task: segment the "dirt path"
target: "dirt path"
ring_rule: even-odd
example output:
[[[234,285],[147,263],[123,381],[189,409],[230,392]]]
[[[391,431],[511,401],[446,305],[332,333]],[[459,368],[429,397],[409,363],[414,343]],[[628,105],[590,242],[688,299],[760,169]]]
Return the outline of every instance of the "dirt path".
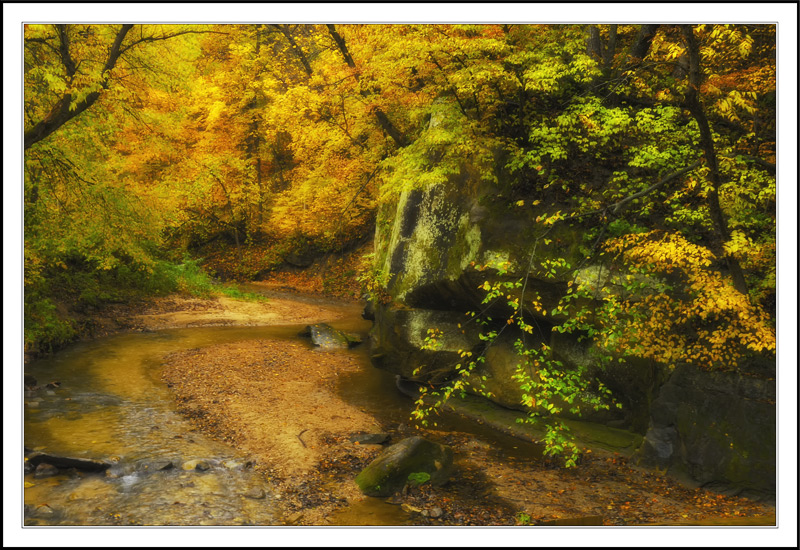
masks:
[[[301,343],[265,340],[211,346],[171,355],[164,370],[164,380],[171,388],[182,412],[202,430],[250,455],[269,479],[278,485],[289,525],[325,525],[335,522],[334,512],[365,501],[353,481],[354,476],[380,452],[382,446],[353,444],[348,438],[358,432],[389,432],[394,442],[416,431],[406,426],[381,426],[379,420],[345,401],[335,391],[337,378],[362,367],[346,352],[313,352]],[[528,456],[502,454],[490,441],[457,431],[427,431],[422,434],[453,446],[457,459],[453,480],[442,488],[420,487],[388,500],[409,512],[411,525],[500,525],[560,523],[618,525],[657,524],[775,525],[774,507],[737,497],[726,497],[698,489],[688,489],[664,477],[630,468],[623,457],[589,452],[578,468],[566,470]],[[255,304],[224,299],[217,301],[182,300],[162,304],[164,311],[143,313],[131,319],[145,329],[216,324],[260,324],[317,322],[335,313],[328,308],[287,299]]]

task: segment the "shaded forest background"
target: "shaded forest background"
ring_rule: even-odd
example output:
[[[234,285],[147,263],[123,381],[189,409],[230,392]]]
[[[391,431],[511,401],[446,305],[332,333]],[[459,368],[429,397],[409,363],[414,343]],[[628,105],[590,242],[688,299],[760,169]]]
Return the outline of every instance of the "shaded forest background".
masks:
[[[592,221],[585,242],[587,257],[597,252],[599,244],[657,248],[625,259],[631,265],[660,261],[681,272],[686,285],[714,284],[720,299],[703,314],[744,321],[762,337],[773,332],[775,311],[776,221],[776,27],[768,25],[251,25],[26,25],[24,47],[24,167],[25,341],[30,351],[56,348],[84,330],[71,315],[137,295],[168,292],[194,285],[202,269],[221,279],[252,280],[288,263],[305,263],[305,258],[347,250],[370,240],[378,209],[409,188],[435,185],[460,169],[464,159],[484,168],[479,178],[500,184],[507,204],[535,210],[538,219]],[[357,267],[364,282],[377,276],[366,255]]]

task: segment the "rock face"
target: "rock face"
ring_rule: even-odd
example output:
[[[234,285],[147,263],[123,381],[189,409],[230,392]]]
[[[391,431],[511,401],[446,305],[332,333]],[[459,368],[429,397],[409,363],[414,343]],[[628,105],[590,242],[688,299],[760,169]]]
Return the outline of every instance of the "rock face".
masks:
[[[478,288],[485,282],[526,280],[524,296],[520,290],[508,291],[521,299],[529,321],[535,319],[536,333],[524,336],[529,347],[549,343],[566,367],[593,365],[588,350],[551,330],[555,320],[530,307],[536,295],[547,312],[554,309],[575,274],[571,269],[557,266],[546,277],[532,267],[550,258],[565,258],[570,266],[579,263],[582,232],[560,224],[548,229],[535,220],[540,213],[532,208],[523,209],[502,197],[499,185],[481,179],[478,174],[484,171],[466,162],[459,173],[451,175],[446,183],[402,192],[396,204],[384,206],[379,216],[374,244],[376,271],[384,274],[383,289],[392,299],[391,303],[373,303],[374,328],[370,336],[372,363],[409,381],[439,385],[455,377],[455,365],[464,364],[463,351],[486,360],[476,368],[472,378],[500,405],[521,410],[523,392],[512,378],[520,361],[513,342],[522,335],[504,323],[511,311],[505,299],[488,308],[482,302],[485,292]],[[638,406],[599,412],[584,409],[581,419],[615,423],[619,427],[634,428],[644,433],[648,425],[647,411]],[[614,389],[629,389],[631,377],[624,364],[616,364],[613,371],[590,370],[590,374]],[[483,330],[468,313],[481,311],[494,319],[496,331],[503,327],[503,335],[488,348],[480,336]],[[435,328],[440,332],[434,349],[430,346],[428,330]],[[634,384],[650,389],[655,381],[647,379],[641,386],[639,369]],[[506,265],[505,274],[483,265]],[[540,238],[547,230],[547,239]]]
[[[409,474],[426,473],[430,475],[430,482],[434,485],[441,485],[447,481],[452,467],[453,459],[452,449],[448,446],[435,443],[420,437],[411,437],[387,448],[356,477],[355,481],[363,493],[370,496],[390,496],[404,487],[409,481]]]
[[[370,336],[372,364],[398,376],[398,388],[412,394],[416,383],[438,386],[454,379],[467,351],[483,359],[469,380],[478,383],[496,404],[525,412],[521,390],[511,377],[521,362],[513,344],[522,334],[504,322],[511,311],[505,299],[490,307],[481,303],[485,292],[479,289],[485,280],[491,283],[526,280],[522,303],[527,319],[535,325],[535,332],[524,336],[527,347],[549,344],[553,357],[567,369],[582,366],[590,378],[602,381],[622,405],[622,409],[594,411],[584,408],[579,418],[564,412],[565,417],[648,435],[641,461],[676,470],[683,468],[694,481],[744,487],[745,471],[751,474],[751,490],[774,491],[775,456],[774,405],[733,392],[722,395],[712,387],[717,383],[742,388],[751,386],[738,375],[692,379],[685,368],[671,375],[664,366],[645,360],[614,361],[603,369],[593,357],[591,345],[552,329],[566,319],[552,316],[552,311],[566,291],[568,282],[578,279],[593,283],[604,293],[619,292],[619,282],[602,266],[582,265],[581,247],[593,245],[584,238],[584,230],[557,224],[547,229],[536,218],[543,213],[524,200],[524,209],[503,195],[503,187],[481,175],[494,174],[502,181],[501,159],[480,160],[468,159],[442,183],[407,189],[379,209],[376,227],[374,269],[384,299],[374,301],[369,311],[375,322]],[[564,258],[566,263],[543,275],[538,266],[552,258]],[[488,347],[480,332],[488,327],[503,333]],[[467,312],[479,312],[495,320],[483,329]],[[725,402],[742,399],[730,419],[714,417],[729,408]],[[544,315],[530,306],[535,295],[548,314]],[[481,266],[504,263],[506,272]],[[428,329],[439,329],[433,346]],[[752,473],[757,470],[768,472],[758,481]],[[720,423],[727,423],[719,438],[715,439]],[[704,416],[705,421],[687,420],[694,414]],[[510,290],[511,297],[520,297],[520,290]],[[720,398],[715,402],[703,388]]]
[[[776,480],[775,452],[776,448],[775,381],[718,372],[703,372],[688,366],[678,366],[662,387],[651,408],[651,423],[645,439],[636,456],[640,464],[652,466],[676,476],[690,479],[697,483],[748,496],[768,499],[775,494]]]

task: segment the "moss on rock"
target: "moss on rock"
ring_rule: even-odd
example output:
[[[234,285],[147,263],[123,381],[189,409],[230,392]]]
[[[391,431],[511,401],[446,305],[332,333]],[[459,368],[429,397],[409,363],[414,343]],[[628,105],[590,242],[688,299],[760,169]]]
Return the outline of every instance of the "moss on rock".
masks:
[[[356,483],[364,494],[371,496],[387,497],[401,490],[415,474],[427,474],[432,485],[441,485],[448,481],[452,469],[453,459],[453,452],[450,446],[439,444],[417,436],[406,439],[387,448],[354,479]]]

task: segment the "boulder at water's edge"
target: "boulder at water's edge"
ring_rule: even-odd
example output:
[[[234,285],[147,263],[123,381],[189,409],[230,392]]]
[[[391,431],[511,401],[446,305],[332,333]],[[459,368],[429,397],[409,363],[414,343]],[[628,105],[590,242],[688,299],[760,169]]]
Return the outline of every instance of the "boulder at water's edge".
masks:
[[[387,448],[357,476],[355,480],[362,492],[369,496],[377,496],[381,497],[390,496],[404,487],[408,482],[410,474],[425,473],[430,474],[430,482],[434,485],[440,485],[445,483],[449,477],[453,461],[453,451],[449,446],[435,443],[415,435]]]

